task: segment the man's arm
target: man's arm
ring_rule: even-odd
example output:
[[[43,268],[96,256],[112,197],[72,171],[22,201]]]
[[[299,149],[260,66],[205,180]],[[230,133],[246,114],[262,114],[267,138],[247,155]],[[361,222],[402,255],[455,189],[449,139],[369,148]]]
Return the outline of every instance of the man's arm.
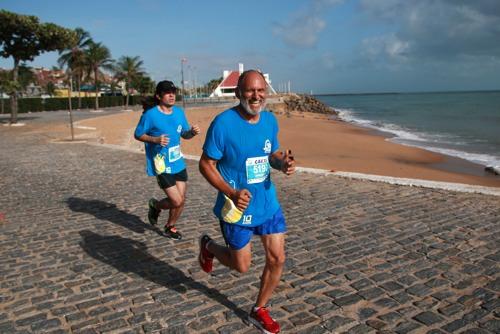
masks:
[[[270,155],[269,162],[272,168],[276,169],[281,171],[287,175],[292,175],[295,171],[295,162],[293,157],[291,154],[291,150],[287,150],[284,152],[277,151]]]
[[[163,133],[161,136],[157,137],[150,136],[146,134],[144,134],[138,137],[134,135],[135,139],[140,141],[145,142],[156,144],[160,144],[162,146],[167,146],[169,142],[169,139],[167,135],[163,135]]]
[[[200,172],[211,185],[231,199],[238,208],[243,211],[247,208],[251,197],[251,193],[246,189],[242,189],[240,190],[232,188],[223,178],[220,174],[216,167],[217,161],[212,159],[203,153],[200,159],[199,164],[199,168]]]
[[[194,124],[191,128],[190,130],[182,132],[180,136],[184,139],[190,139],[199,134],[201,131],[198,125],[196,124]]]

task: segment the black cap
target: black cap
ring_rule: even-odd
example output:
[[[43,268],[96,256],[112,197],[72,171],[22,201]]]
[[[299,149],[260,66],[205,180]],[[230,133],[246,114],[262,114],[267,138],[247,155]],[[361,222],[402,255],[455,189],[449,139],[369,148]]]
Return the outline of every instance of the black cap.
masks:
[[[173,82],[166,80],[159,82],[156,87],[156,95],[160,95],[160,96],[167,92],[177,92],[177,88],[174,84]]]

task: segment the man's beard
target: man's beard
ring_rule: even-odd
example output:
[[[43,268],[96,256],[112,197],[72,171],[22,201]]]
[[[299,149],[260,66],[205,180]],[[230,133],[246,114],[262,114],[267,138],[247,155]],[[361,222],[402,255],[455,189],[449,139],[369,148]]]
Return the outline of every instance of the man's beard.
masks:
[[[260,110],[255,111],[251,109],[246,99],[240,99],[240,103],[243,108],[245,111],[246,112],[251,115],[254,116],[258,115],[265,107],[266,105],[266,100],[263,100],[259,109]]]

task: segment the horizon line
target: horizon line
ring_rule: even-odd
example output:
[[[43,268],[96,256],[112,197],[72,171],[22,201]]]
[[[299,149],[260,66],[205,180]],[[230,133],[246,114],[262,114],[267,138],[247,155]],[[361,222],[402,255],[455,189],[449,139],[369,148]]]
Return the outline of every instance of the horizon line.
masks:
[[[396,91],[390,92],[361,92],[339,93],[313,93],[309,95],[317,96],[328,96],[351,95],[385,95],[408,94],[429,94],[452,93],[480,93],[478,92],[489,93],[500,92],[500,89],[480,89],[478,90],[447,90],[425,91],[411,91],[405,92],[401,91],[401,92]],[[302,93],[305,94],[310,94],[308,93]]]

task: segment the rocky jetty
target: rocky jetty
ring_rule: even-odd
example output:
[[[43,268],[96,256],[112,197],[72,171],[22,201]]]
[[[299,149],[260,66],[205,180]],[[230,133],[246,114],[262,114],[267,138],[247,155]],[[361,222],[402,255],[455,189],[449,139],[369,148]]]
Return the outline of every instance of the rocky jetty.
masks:
[[[306,94],[294,95],[296,94],[284,97],[284,102],[286,106],[286,111],[291,111],[308,112],[324,114],[330,114],[337,115],[337,112],[332,108],[326,105],[312,96]]]
[[[308,112],[315,113],[330,115],[337,115],[337,112],[332,108],[326,105],[312,96],[304,94],[293,94],[291,95],[284,95],[279,98],[278,102],[273,102],[268,104],[268,108],[274,112],[278,114],[284,114]]]

